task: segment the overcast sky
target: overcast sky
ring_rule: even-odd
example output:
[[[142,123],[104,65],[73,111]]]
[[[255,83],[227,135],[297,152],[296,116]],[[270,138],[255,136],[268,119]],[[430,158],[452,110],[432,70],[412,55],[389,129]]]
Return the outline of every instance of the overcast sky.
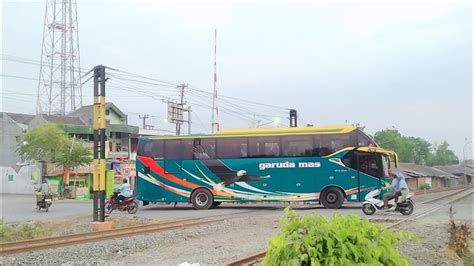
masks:
[[[100,64],[175,83],[186,82],[192,87],[211,92],[213,85],[213,64],[214,28],[218,28],[218,88],[220,94],[298,110],[301,124],[327,125],[359,122],[371,134],[381,129],[395,127],[403,134],[422,137],[434,142],[448,141],[462,159],[464,146],[466,153],[472,153],[472,146],[464,143],[473,139],[472,48],[472,9],[470,1],[357,1],[274,1],[167,1],[78,1],[81,67],[87,69]],[[2,8],[2,54],[40,60],[45,1],[4,1]],[[166,106],[161,100],[110,87],[108,99],[128,114],[131,123],[139,124],[138,114],[149,114],[153,116],[149,122],[157,128],[172,129],[163,119],[166,115]],[[2,111],[34,113],[36,108],[37,81],[3,77],[2,85]],[[211,97],[198,98],[190,93],[188,99],[193,109],[193,132],[210,132],[211,109],[203,108],[204,103],[211,105]],[[2,74],[38,78],[39,66],[2,61]],[[223,128],[248,127],[256,122],[221,113],[220,121]],[[177,96],[176,92],[169,89],[139,84],[141,88],[170,97]],[[91,82],[84,86],[84,103],[92,102]],[[267,115],[284,116],[286,110],[262,110]],[[219,102],[223,112],[229,103]],[[24,93],[15,96],[14,91]]]

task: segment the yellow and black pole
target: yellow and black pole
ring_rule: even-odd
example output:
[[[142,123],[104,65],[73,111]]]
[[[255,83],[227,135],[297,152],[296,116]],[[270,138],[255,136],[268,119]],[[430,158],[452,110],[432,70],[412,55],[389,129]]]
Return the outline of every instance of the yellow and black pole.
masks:
[[[94,146],[93,153],[94,157],[93,185],[93,222],[104,222],[105,216],[105,209],[106,165],[105,157],[106,123],[106,112],[105,89],[105,67],[101,65],[94,67],[94,93],[93,116]]]

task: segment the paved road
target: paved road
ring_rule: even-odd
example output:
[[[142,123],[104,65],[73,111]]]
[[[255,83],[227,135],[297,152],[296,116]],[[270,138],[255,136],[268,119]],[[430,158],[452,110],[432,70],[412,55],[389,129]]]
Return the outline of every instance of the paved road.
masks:
[[[156,205],[140,206],[139,210],[135,216],[152,219],[161,220],[168,220],[217,216],[240,215],[265,216],[270,214],[281,215],[287,204],[270,203],[266,204],[223,204],[216,209],[206,210],[194,210],[190,204],[180,204],[175,208],[171,205]],[[27,220],[43,220],[72,217],[92,214],[92,201],[74,200],[53,201],[53,205],[48,213],[38,211],[34,209],[35,195],[7,195],[5,194],[0,196],[0,211],[4,220],[8,222]],[[342,214],[354,214],[362,217],[366,217],[360,209],[361,203],[350,203],[345,205],[341,209],[335,210],[331,210],[325,209],[317,204],[292,205],[293,209],[302,214],[311,213],[320,214],[330,218],[335,212]],[[460,218],[467,219],[472,216],[472,197],[456,204]],[[398,213],[390,213],[378,212],[369,218],[406,218]],[[417,203],[421,202],[431,197],[436,197],[454,191],[429,194],[415,197]],[[436,204],[416,204],[415,213],[421,212],[427,208],[430,208]],[[446,216],[447,206],[435,213],[441,217]],[[129,214],[125,212],[114,211],[113,216],[128,216]]]
[[[7,222],[23,221],[28,220],[45,220],[70,217],[88,214],[92,214],[92,200],[68,200],[54,201],[48,212],[41,211],[41,212],[35,209],[35,202],[36,200],[35,195],[27,194],[20,195],[16,194],[0,194],[0,212],[3,220]]]

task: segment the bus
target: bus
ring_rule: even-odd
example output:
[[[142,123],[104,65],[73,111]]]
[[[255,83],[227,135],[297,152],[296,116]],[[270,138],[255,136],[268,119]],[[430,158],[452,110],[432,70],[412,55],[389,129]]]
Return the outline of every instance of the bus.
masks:
[[[137,199],[146,202],[184,202],[191,203],[195,209],[207,209],[216,207],[223,202],[318,202],[327,208],[339,208],[346,201],[361,201],[370,190],[381,185],[384,177],[388,175],[388,170],[391,161],[397,161],[396,153],[378,147],[370,137],[357,127],[349,125],[341,126],[318,126],[279,128],[223,130],[211,135],[162,136],[150,137],[141,137],[139,140],[136,163],[137,176],[135,191]]]

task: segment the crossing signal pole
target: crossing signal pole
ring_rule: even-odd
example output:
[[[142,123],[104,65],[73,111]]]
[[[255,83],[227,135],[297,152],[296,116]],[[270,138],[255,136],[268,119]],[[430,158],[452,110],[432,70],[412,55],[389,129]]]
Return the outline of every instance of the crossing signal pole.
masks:
[[[94,137],[93,160],[94,167],[93,176],[93,222],[104,222],[105,216],[105,201],[106,179],[105,142],[106,144],[106,111],[105,88],[106,79],[105,76],[105,66],[99,65],[94,68],[94,83],[93,124]]]
[[[289,112],[290,118],[289,117],[290,123],[290,127],[297,127],[297,111],[295,109],[291,109]]]

